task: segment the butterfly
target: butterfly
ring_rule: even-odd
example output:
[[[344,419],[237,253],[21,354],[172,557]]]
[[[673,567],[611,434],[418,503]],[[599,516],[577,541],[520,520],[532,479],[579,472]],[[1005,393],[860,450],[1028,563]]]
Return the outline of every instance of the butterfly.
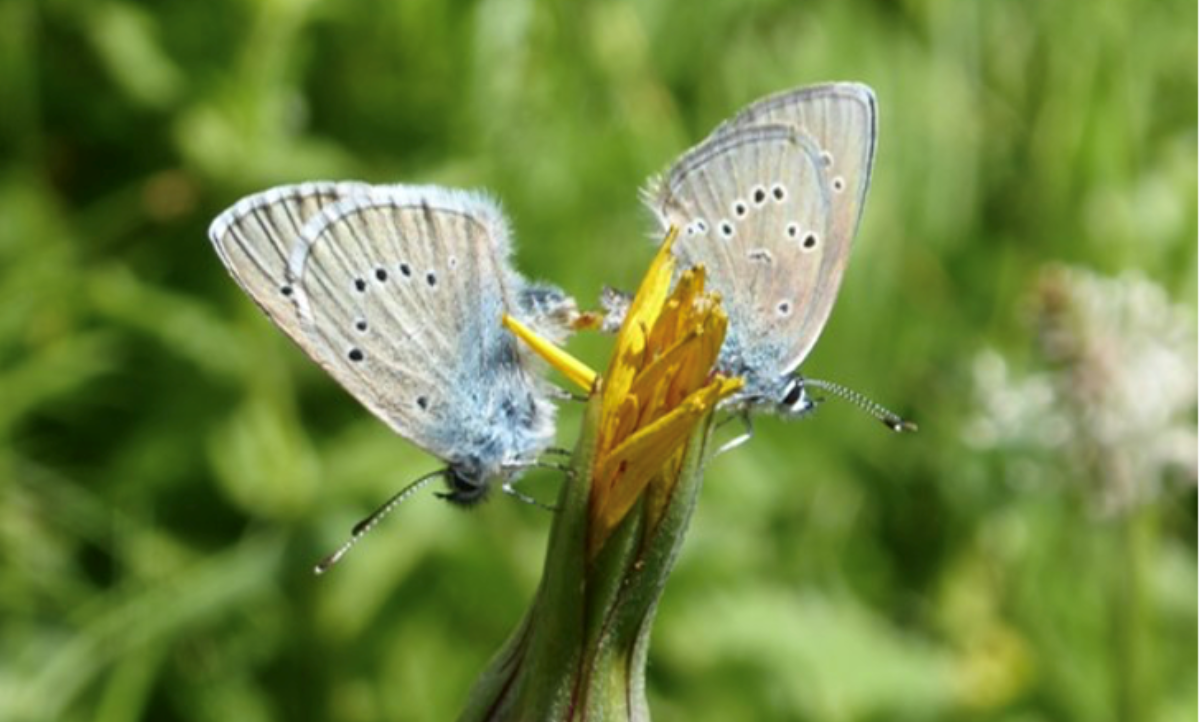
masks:
[[[704,265],[711,287],[720,293],[730,322],[717,365],[724,374],[743,378],[745,386],[723,405],[749,422],[750,411],[765,411],[796,419],[816,408],[806,388],[812,385],[853,400],[897,431],[908,423],[853,391],[831,383],[807,379],[795,372],[814,346],[829,317],[840,286],[870,183],[877,136],[877,108],[874,93],[864,84],[836,83],[790,90],[755,101],[674,162],[662,176],[651,180],[642,195],[663,232],[674,226],[681,231],[673,249],[683,266]],[[601,300],[610,313],[620,302],[610,294]]]
[[[214,219],[208,232],[217,254],[231,275],[267,316],[355,398],[399,434],[446,463],[446,467],[411,484],[379,511],[384,513],[429,481],[441,477],[448,487],[442,497],[462,506],[482,501],[493,484],[528,501],[511,484],[552,445],[556,411],[538,365],[500,324],[506,312],[553,340],[564,339],[577,315],[574,301],[555,286],[527,281],[512,268],[509,226],[498,204],[483,193],[430,186],[372,185],[356,182],[312,182],[273,188],[242,199]],[[359,526],[374,524],[376,514]]]

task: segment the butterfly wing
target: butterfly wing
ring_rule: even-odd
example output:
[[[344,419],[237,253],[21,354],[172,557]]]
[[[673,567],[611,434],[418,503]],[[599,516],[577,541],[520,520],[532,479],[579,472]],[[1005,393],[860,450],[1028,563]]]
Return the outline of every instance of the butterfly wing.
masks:
[[[509,265],[509,232],[500,207],[484,195],[435,187],[375,186],[359,183],[311,183],[273,189],[244,199],[217,218],[209,231],[220,257],[240,285],[289,336],[357,399],[400,434],[450,463],[470,461],[494,467],[512,458],[525,458],[545,448],[553,428],[553,409],[528,372],[529,365],[500,326],[499,318],[526,284]]]
[[[720,361],[723,370],[746,378],[745,396],[770,396],[772,383],[790,371],[791,358],[808,352],[820,329],[842,261],[829,240],[830,197],[820,182],[818,154],[810,141],[785,125],[752,126],[712,138],[686,154],[665,177],[651,199],[661,224],[682,229],[675,250],[685,264],[704,264],[712,287],[721,294],[730,322]]]
[[[781,92],[756,101],[718,128],[713,135],[718,135],[754,125],[777,124],[789,125],[813,141],[821,157],[822,177],[832,190],[831,215],[833,232],[852,240],[860,220],[871,178],[877,135],[877,104],[873,91],[867,86],[856,83],[831,83]]]
[[[309,225],[289,261],[307,351],[356,398],[399,433],[448,462],[481,467],[488,474],[498,473],[502,465],[530,460],[548,445],[553,429],[553,408],[500,320],[504,311],[520,314],[516,301],[526,283],[509,266],[509,230],[499,207],[484,195],[431,187],[381,186],[326,207]]]
[[[664,228],[675,224],[684,231],[677,247],[684,261],[706,263],[713,286],[722,293],[732,321],[721,361],[726,370],[746,376],[750,387],[789,375],[808,355],[827,320],[840,285],[869,182],[875,142],[875,101],[870,89],[857,84],[834,84],[780,93],[752,104],[677,161],[662,179],[652,184],[645,197]],[[777,198],[776,187],[783,188],[783,198]]]

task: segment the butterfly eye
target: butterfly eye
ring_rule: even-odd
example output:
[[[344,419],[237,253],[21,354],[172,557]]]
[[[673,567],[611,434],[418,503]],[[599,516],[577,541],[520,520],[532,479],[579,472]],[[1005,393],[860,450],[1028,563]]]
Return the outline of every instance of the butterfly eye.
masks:
[[[792,408],[803,398],[804,394],[803,384],[793,379],[789,384],[788,390],[782,402],[785,407]]]
[[[399,269],[401,273],[404,277],[411,277],[412,273],[412,269],[408,263],[403,262],[399,264]]]
[[[821,152],[820,156],[822,164],[825,168],[830,168],[833,164],[833,155],[828,151],[826,150]]]
[[[778,303],[776,308],[777,314],[781,317],[785,317],[790,316],[792,309],[791,301],[783,300]]]
[[[801,243],[802,249],[805,251],[812,251],[818,246],[818,238],[814,232],[810,231],[804,237]]]
[[[834,191],[840,193],[845,189],[845,181],[841,176],[837,176],[832,179],[832,187]]]
[[[364,358],[364,354],[360,349],[356,348],[352,348],[348,353],[348,358],[353,362],[361,362]]]
[[[734,203],[733,208],[734,215],[738,218],[742,218],[746,216],[748,210],[744,201],[739,200]]]
[[[727,220],[723,220],[720,227],[722,235],[728,238],[733,236],[734,230],[732,224]]]
[[[280,292],[284,297],[289,297],[293,294],[294,290],[290,285],[285,285],[280,288]]]
[[[367,285],[365,280],[361,278],[356,278],[354,282],[354,288],[359,292],[365,292]]]
[[[756,205],[761,206],[767,201],[767,192],[765,188],[761,186],[756,186],[753,191],[753,200]]]
[[[376,269],[375,274],[376,279],[380,282],[384,282],[388,279],[388,274],[386,270],[382,267]]]
[[[784,202],[787,197],[787,190],[782,184],[776,183],[771,187],[771,194],[776,202]]]
[[[789,238],[795,239],[799,234],[800,229],[798,224],[794,222],[788,224],[786,228],[786,232]]]

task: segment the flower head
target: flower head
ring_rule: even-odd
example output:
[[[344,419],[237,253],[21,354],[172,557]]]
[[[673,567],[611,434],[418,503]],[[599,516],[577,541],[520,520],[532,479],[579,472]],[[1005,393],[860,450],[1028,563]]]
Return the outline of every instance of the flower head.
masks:
[[[592,469],[588,550],[592,556],[648,489],[650,493],[646,509],[652,527],[679,473],[689,441],[698,424],[714,410],[718,402],[742,386],[741,380],[722,377],[713,371],[728,325],[717,294],[704,291],[705,273],[701,266],[680,273],[672,289],[675,267],[671,249],[677,232],[673,228],[657,254],[632,301],[618,334],[609,367],[599,380],[586,366],[539,338],[507,316],[504,323],[570,378],[590,392],[601,394],[600,420]]]

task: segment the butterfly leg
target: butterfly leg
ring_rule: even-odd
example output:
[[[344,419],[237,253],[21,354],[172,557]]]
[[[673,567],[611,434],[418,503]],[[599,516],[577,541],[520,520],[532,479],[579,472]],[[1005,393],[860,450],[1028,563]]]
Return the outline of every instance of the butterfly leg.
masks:
[[[745,427],[743,433],[724,443],[714,452],[710,458],[714,458],[738,447],[750,440],[753,436],[753,425],[751,416],[747,413],[741,413],[727,420],[740,419]]]
[[[512,473],[519,472],[533,468],[552,470],[568,475],[573,474],[573,469],[567,464],[561,462],[537,460],[531,461],[524,461],[506,464],[503,468],[506,472]],[[571,453],[564,449],[555,449],[544,452],[548,454],[554,453],[569,456]]]
[[[511,470],[523,470],[534,468],[552,470],[563,474],[570,478],[575,474],[574,469],[564,463],[549,461],[536,460],[531,462],[514,464],[505,467]],[[557,511],[557,506],[543,503],[515,488],[516,480],[510,480],[503,483],[501,488],[503,492],[512,496],[525,503],[553,512]],[[568,450],[557,448],[552,448],[546,450],[547,454],[571,455]]]
[[[541,508],[548,511],[553,512],[557,511],[557,506],[546,504],[526,494],[515,488],[514,482],[507,481],[502,484],[502,491],[524,503]]]
[[[557,386],[549,385],[549,395],[554,399],[566,401],[587,402],[589,397],[585,395],[572,392]]]
[[[527,465],[530,467],[552,470],[559,472],[570,478],[574,476],[575,470],[565,463],[548,461],[537,461]]]

